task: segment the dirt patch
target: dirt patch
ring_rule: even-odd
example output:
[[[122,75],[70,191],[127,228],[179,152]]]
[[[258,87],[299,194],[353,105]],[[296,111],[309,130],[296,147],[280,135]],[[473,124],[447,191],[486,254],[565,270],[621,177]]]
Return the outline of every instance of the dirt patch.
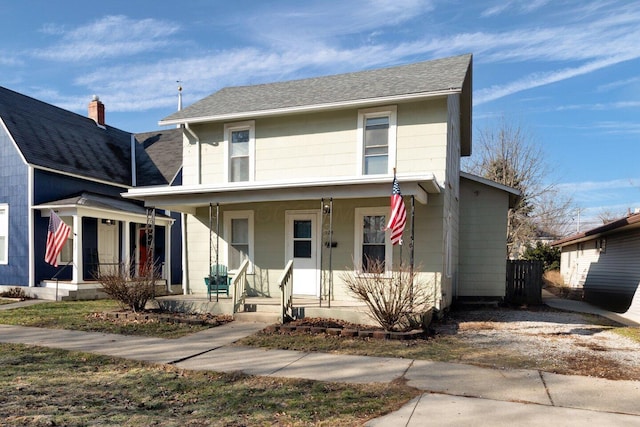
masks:
[[[623,379],[640,380],[640,343],[614,332],[622,326],[602,317],[545,309],[535,311],[502,308],[486,310],[456,310],[451,312],[444,321],[434,325],[436,335],[452,336],[474,349],[460,357],[461,362],[495,367],[518,368],[530,368],[565,374],[585,375],[619,380]]]
[[[219,326],[234,321],[233,317],[229,315],[216,315],[209,313],[198,314],[196,313],[170,313],[151,311],[140,312],[126,311],[113,311],[111,312],[105,312],[91,313],[88,317],[94,319],[98,319],[121,325],[135,323],[139,324],[164,322],[169,323],[181,323],[195,325]]]

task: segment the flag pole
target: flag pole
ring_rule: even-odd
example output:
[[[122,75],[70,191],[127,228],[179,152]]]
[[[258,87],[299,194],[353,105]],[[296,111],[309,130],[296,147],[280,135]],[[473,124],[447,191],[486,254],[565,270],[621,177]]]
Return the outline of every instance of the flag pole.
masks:
[[[414,269],[414,233],[415,227],[414,229],[415,223],[415,197],[413,194],[411,197],[411,221],[410,244],[410,273],[411,285],[410,289],[411,295],[411,300],[413,303]]]
[[[401,270],[403,263],[403,247],[402,240],[400,240],[399,247],[399,257],[400,261],[399,263],[399,267]],[[396,167],[394,167],[393,170],[393,182],[397,181],[396,180]]]

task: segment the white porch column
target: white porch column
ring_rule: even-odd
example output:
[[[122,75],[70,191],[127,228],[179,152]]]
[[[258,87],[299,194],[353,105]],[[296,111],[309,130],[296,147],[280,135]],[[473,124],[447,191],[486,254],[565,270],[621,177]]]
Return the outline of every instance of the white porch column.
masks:
[[[171,260],[171,231],[172,223],[170,223],[165,226],[165,277],[164,277],[167,281],[167,291],[171,292]],[[166,211],[167,215],[169,215],[171,211]]]
[[[73,243],[73,256],[72,283],[77,284],[83,281],[83,262],[82,251],[83,247],[82,240],[83,233],[82,226],[82,216],[77,214],[73,216],[73,230],[74,234]]]
[[[127,220],[128,221],[124,221],[123,234],[121,241],[122,241],[121,256],[122,261],[124,266],[128,266],[135,261],[131,259],[132,254],[128,252],[131,245],[130,238],[130,230],[131,222]]]

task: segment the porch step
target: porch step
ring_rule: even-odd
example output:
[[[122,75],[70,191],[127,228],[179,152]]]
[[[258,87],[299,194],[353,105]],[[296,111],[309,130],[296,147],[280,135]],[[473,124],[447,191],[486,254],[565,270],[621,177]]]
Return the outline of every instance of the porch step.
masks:
[[[281,314],[281,307],[278,301],[274,303],[244,303],[244,312],[257,313],[270,313]]]
[[[248,323],[259,322],[272,324],[273,323],[280,323],[280,317],[279,313],[275,313],[265,312],[257,311],[259,312],[238,312],[233,315],[235,321],[240,322],[244,322]]]

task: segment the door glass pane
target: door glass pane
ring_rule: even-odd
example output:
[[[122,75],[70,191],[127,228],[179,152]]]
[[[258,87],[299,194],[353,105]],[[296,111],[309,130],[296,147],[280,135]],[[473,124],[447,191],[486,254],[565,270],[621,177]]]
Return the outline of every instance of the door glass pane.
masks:
[[[294,258],[311,258],[312,254],[312,245],[310,240],[298,240],[294,242]]]
[[[294,220],[294,239],[303,238],[312,238],[311,231],[312,229],[311,224],[311,220]]]

